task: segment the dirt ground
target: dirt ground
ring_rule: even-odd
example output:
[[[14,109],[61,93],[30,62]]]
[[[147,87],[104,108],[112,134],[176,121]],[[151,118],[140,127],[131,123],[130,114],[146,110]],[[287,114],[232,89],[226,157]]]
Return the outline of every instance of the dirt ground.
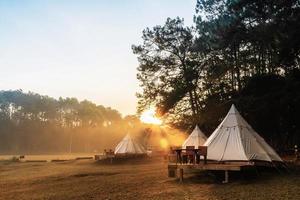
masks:
[[[184,183],[179,183],[177,179],[167,177],[167,163],[161,160],[150,160],[142,162],[136,162],[110,165],[97,163],[92,160],[84,160],[80,161],[70,161],[59,163],[23,163],[3,161],[0,162],[0,199],[7,200],[16,199],[21,200],[26,199],[53,199],[57,200],[80,199],[166,199],[217,199],[221,200],[230,199],[300,199],[300,174],[292,172],[279,174],[277,173],[269,173],[253,178],[233,178],[229,184],[222,184],[212,177],[205,174],[190,174],[185,176]]]

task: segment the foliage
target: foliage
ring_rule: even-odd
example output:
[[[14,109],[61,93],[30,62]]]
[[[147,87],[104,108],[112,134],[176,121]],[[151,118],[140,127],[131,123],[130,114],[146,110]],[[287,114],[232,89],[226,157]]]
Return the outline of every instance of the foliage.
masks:
[[[224,116],[232,103],[236,103],[250,123],[270,142],[275,146],[279,147],[281,142],[284,141],[283,148],[299,141],[300,123],[295,117],[298,110],[299,98],[299,89],[300,49],[300,5],[298,0],[287,1],[281,0],[271,1],[221,0],[197,0],[195,21],[195,27],[185,27],[182,18],[168,19],[164,25],[145,29],[143,33],[143,45],[133,46],[133,52],[137,55],[140,64],[138,68],[138,78],[143,89],[142,93],[138,94],[140,110],[150,105],[156,105],[169,123],[180,128],[192,127],[197,123],[206,132],[210,134]]]
[[[86,100],[80,102],[75,98],[63,98],[55,99],[47,96],[43,96],[32,92],[26,93],[20,90],[14,91],[0,91],[0,152],[14,152],[32,153],[55,152],[90,152],[103,150],[105,148],[112,148],[115,143],[123,136],[128,128],[128,124],[127,120],[122,118],[119,112],[113,109],[98,105]]]
[[[197,88],[202,69],[201,60],[201,55],[194,51],[193,52],[195,36],[195,31],[191,28],[183,26],[183,19],[178,18],[174,19],[169,18],[163,26],[155,26],[152,30],[148,28],[143,31],[143,44],[138,46],[132,45],[133,53],[137,54],[140,64],[138,68],[139,73],[138,73],[137,77],[140,82],[143,89],[143,93],[138,95],[140,101],[138,109],[142,110],[149,106],[149,102],[156,103],[159,108],[159,112],[163,114],[180,104],[180,101],[188,101],[189,103],[182,105],[181,108],[186,111],[190,110],[195,118],[200,108]]]

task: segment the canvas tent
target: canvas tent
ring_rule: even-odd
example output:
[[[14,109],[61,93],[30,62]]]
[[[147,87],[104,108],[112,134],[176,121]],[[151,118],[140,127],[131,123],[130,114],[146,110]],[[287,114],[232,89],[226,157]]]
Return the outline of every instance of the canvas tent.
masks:
[[[127,134],[117,146],[116,145],[115,152],[113,153],[118,154],[145,154],[147,153],[144,147],[140,144],[134,140],[133,140],[129,134]]]
[[[207,140],[204,145],[207,146],[207,157],[209,160],[226,161],[266,161],[270,162],[274,161],[278,161],[282,162],[281,158],[278,155],[271,146],[268,145],[263,138],[256,133],[253,129],[238,112],[234,105],[232,105],[228,113],[224,119],[221,123]]]
[[[196,150],[199,147],[197,146],[202,146],[205,142],[207,138],[199,128],[197,125],[196,126],[192,132],[189,136],[184,142],[182,146],[183,149],[186,149],[187,146],[194,146]]]

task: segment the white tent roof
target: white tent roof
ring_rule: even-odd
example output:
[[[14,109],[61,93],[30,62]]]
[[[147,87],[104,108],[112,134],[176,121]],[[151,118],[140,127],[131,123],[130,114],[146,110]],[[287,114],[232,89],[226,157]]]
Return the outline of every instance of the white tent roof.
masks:
[[[239,113],[233,104],[228,113],[224,119],[221,123],[207,140],[204,145],[207,146],[207,158],[211,160],[226,161],[248,161],[253,160],[270,161],[282,161],[281,159],[271,146],[268,145],[262,137],[258,135]]]
[[[145,154],[147,153],[144,147],[140,144],[132,139],[128,133],[116,147],[115,150],[115,154]]]
[[[198,148],[198,146],[202,146],[205,142],[207,138],[199,128],[197,125],[196,126],[192,132],[189,136],[184,142],[182,146],[183,149],[186,149],[186,146],[195,146],[193,147]]]

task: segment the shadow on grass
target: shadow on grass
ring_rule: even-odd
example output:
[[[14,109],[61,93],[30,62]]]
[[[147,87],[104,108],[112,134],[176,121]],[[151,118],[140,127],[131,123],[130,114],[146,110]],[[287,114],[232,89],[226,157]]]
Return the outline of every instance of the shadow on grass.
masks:
[[[167,181],[170,183],[175,184],[187,192],[191,192],[192,195],[196,195],[195,191],[202,192],[204,193],[199,196],[203,195],[207,197],[207,199],[229,200],[251,199],[255,200],[276,199],[300,199],[300,175],[299,171],[294,171],[293,173],[281,172],[280,173],[275,169],[261,169],[257,171],[251,171],[233,172],[229,174],[229,183],[225,184],[222,183],[224,176],[224,172],[220,171],[218,173],[214,172],[209,172],[185,173],[183,183],[180,183],[178,179],[174,179]]]
[[[162,162],[162,158],[158,158],[144,157],[133,157],[125,158],[119,157],[121,158],[117,158],[109,159],[111,158],[95,161],[95,164],[106,165],[132,165],[147,164],[151,164],[155,162]]]
[[[215,184],[211,189],[211,193],[212,199],[217,199],[221,200],[226,199],[252,199],[256,200],[273,199],[279,200],[288,199],[300,199],[300,175],[299,171],[291,173],[283,172],[279,172],[276,170],[262,170],[256,175],[252,175],[245,173],[241,175],[237,173],[231,175],[228,184]]]
[[[299,171],[290,172],[282,170],[278,171],[277,169],[273,168],[255,168],[250,170],[236,171],[229,171],[229,183],[226,184],[236,183],[245,185],[250,184],[258,184],[262,182],[271,181],[275,179],[281,178],[285,178],[291,176],[295,176],[295,175],[300,177]],[[209,184],[224,185],[223,182],[225,178],[225,174],[224,171],[202,171],[200,172],[190,171],[184,173],[184,179],[183,184]],[[179,183],[179,179],[172,179],[171,182],[175,182]]]
[[[73,177],[80,177],[95,176],[110,176],[120,174],[119,172],[96,172],[92,173],[80,173],[72,175],[70,176]]]

